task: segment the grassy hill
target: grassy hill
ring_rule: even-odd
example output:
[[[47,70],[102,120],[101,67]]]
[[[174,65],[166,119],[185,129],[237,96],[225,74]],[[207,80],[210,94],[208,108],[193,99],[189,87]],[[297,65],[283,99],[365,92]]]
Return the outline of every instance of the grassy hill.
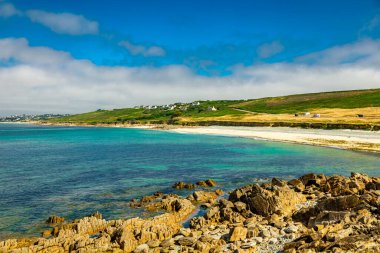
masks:
[[[255,112],[276,114],[281,113],[294,113],[311,110],[317,108],[337,108],[346,109],[370,107],[380,107],[380,89],[373,89],[369,90],[365,90],[343,91],[320,93],[302,94],[258,99],[250,100],[239,104],[233,105],[237,108],[243,109]]]
[[[232,125],[244,122],[244,125],[259,123],[271,124],[276,123],[292,124],[296,126],[304,124],[320,124],[324,123],[335,124],[362,124],[380,125],[380,89],[344,91],[304,94],[245,100],[234,100],[200,101],[192,103],[177,103],[169,107],[161,106],[156,106],[107,110],[101,110],[59,118],[49,120],[48,123],[60,123],[89,124],[93,125],[100,124],[181,124],[192,125],[205,124],[210,121],[213,124]],[[294,113],[301,113],[307,111],[320,114],[321,116],[317,118],[309,117],[294,117]],[[357,118],[357,113],[365,114],[365,118]]]

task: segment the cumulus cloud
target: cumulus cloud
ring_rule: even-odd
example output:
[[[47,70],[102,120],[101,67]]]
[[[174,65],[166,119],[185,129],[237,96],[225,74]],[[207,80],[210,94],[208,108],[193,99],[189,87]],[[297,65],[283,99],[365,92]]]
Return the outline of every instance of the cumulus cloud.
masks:
[[[119,45],[124,47],[133,55],[142,55],[147,57],[156,56],[165,56],[166,53],[164,49],[160,47],[156,46],[152,46],[148,47],[142,45],[134,44],[129,41],[121,41],[119,44]]]
[[[263,44],[257,48],[257,53],[260,58],[268,58],[282,52],[284,50],[284,46],[278,41],[274,41],[272,42]]]
[[[380,50],[375,45],[380,46],[380,41],[357,42],[371,44],[372,54],[359,60],[343,64],[325,64],[317,62],[310,64],[304,62],[267,64],[248,66],[235,66],[229,76],[220,76],[208,77],[196,75],[188,68],[182,65],[175,65],[156,68],[152,67],[120,67],[98,66],[88,61],[75,59],[67,53],[44,47],[31,47],[26,39],[0,39],[0,114],[8,114],[24,112],[38,112],[76,113],[95,110],[99,108],[107,109],[124,107],[142,104],[163,104],[181,101],[192,101],[202,99],[242,99],[281,95],[296,93],[369,88],[380,87],[380,63],[372,60],[380,56]],[[362,49],[354,44],[330,49],[329,54],[336,55],[342,55],[344,50],[348,54],[352,50]],[[373,62],[377,64],[364,64],[367,60]],[[327,54],[324,50],[321,55]]]
[[[8,18],[9,17],[19,15],[23,14],[18,10],[12,4],[8,3],[5,3],[0,5],[0,17]],[[1,4],[1,0],[0,2]]]
[[[96,21],[92,21],[87,19],[81,15],[77,15],[69,13],[53,13],[40,10],[30,10],[26,11],[26,15],[34,22],[41,24],[49,28],[53,31],[57,33],[74,35],[93,34],[97,34],[99,31],[98,24]]]

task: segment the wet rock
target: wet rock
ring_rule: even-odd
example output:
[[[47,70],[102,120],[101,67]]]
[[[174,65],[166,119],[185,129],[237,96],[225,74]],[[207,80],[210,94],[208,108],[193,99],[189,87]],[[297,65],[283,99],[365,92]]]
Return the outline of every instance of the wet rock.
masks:
[[[213,187],[217,186],[217,184],[214,180],[210,179],[206,179],[208,180],[196,182],[196,185],[203,187]]]
[[[102,219],[103,217],[101,213],[97,211],[96,212],[90,215],[90,217],[96,217],[98,219]]]
[[[192,195],[188,197],[189,200],[193,200],[198,202],[209,203],[215,203],[216,200],[218,196],[215,192],[196,191],[195,191]]]
[[[66,220],[62,217],[61,217],[53,215],[54,216],[50,216],[46,221],[48,223],[55,224],[64,222]]]
[[[183,182],[176,182],[172,187],[172,188],[179,189],[186,189],[191,190],[195,188],[194,184],[187,183]]]

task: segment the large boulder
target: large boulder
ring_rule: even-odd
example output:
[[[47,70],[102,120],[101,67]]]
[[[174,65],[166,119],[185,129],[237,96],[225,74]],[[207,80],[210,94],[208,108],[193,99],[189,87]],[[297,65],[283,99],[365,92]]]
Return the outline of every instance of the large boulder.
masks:
[[[247,205],[247,209],[254,213],[267,217],[273,214],[277,214],[282,216],[286,216],[291,215],[296,208],[296,205],[306,201],[305,196],[291,189],[287,186],[282,187],[274,186],[268,189],[264,189],[258,185],[252,185],[237,189],[230,194],[229,200],[233,202],[242,202]]]

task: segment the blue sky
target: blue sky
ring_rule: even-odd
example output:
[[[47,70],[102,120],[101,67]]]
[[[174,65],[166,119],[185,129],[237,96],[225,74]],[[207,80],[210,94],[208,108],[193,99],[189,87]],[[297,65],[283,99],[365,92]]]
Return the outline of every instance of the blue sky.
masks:
[[[146,90],[146,85],[155,84],[155,80],[142,80],[140,74],[132,80],[129,71],[146,72],[150,75],[163,75],[156,80],[165,80],[179,93],[171,92],[170,96],[163,95],[167,90],[157,88],[156,97],[151,95],[144,99],[135,94],[127,94],[116,103],[111,103],[96,96],[91,100],[79,99],[78,109],[70,108],[70,112],[88,110],[98,107],[126,106],[151,102],[163,103],[181,100],[217,98],[214,90],[220,91],[220,98],[255,97],[270,94],[271,88],[262,88],[273,77],[262,77],[261,69],[274,71],[279,68],[305,68],[311,73],[318,73],[312,70],[323,58],[341,69],[349,64],[363,67],[363,57],[367,60],[373,53],[377,53],[377,45],[380,34],[380,1],[370,0],[301,1],[297,0],[279,1],[226,1],[178,1],[166,0],[162,1],[146,0],[134,1],[96,0],[68,0],[62,1],[40,0],[0,0],[0,40],[4,40],[3,57],[0,50],[0,64],[5,67],[2,73],[8,74],[22,66],[39,67],[46,72],[47,66],[41,66],[30,58],[40,50],[48,50],[42,57],[49,57],[55,65],[60,53],[68,55],[67,65],[86,62],[93,69],[114,71],[122,69],[129,75],[117,81],[105,80],[103,90],[108,82],[118,83],[117,88],[124,91],[137,89]],[[377,80],[368,80],[362,84],[350,82],[347,86],[330,84],[320,90],[353,88],[378,87]],[[302,87],[295,88],[289,83],[278,86],[273,95],[303,91]],[[9,107],[6,111],[22,111],[30,102],[28,97],[21,101],[3,105]],[[204,91],[187,96],[181,93],[190,94],[183,86],[192,89],[192,83],[208,87],[213,96]],[[232,83],[252,88],[240,93],[230,93]],[[83,89],[79,76],[86,76],[85,82],[96,77],[78,73],[78,89]],[[310,81],[304,84],[314,91],[319,91],[317,83]],[[50,76],[49,84],[57,88],[61,81]],[[57,106],[51,101],[52,108],[56,111],[64,110],[63,105]],[[32,111],[41,111],[44,107],[42,103]],[[181,74],[185,78],[179,82],[176,77]],[[41,84],[40,90],[46,91],[46,87]],[[14,49],[15,44],[24,49]],[[133,89],[127,85],[135,82]],[[102,84],[98,83],[97,89],[102,89]],[[215,83],[213,88],[209,83]],[[12,82],[19,83],[20,79]]]

